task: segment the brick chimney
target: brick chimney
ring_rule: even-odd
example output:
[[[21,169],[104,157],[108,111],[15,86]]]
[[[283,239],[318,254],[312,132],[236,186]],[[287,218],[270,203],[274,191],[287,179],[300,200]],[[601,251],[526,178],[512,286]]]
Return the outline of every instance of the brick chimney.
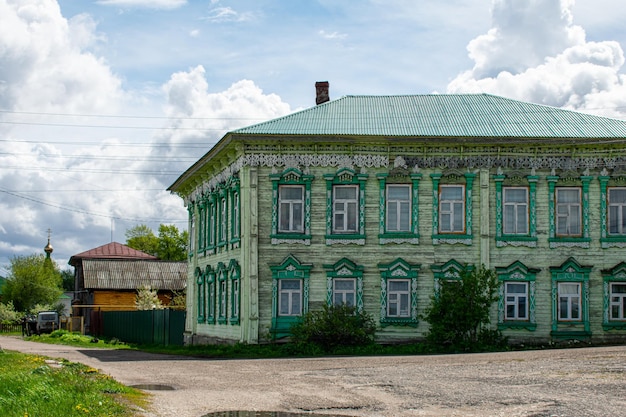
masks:
[[[319,81],[315,83],[316,93],[316,104],[318,105],[322,103],[326,102],[330,100],[329,93],[329,82],[327,81]]]

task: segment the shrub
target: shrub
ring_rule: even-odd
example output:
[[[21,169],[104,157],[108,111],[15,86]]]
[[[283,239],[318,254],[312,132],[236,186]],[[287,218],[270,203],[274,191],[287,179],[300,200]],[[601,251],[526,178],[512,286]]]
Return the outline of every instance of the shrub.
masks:
[[[309,312],[302,316],[301,320],[291,327],[292,342],[302,350],[314,352],[320,349],[324,352],[329,353],[339,347],[368,345],[374,342],[376,327],[374,320],[368,313],[357,311],[355,307],[343,305],[337,306],[324,305],[322,310]]]
[[[19,322],[21,315],[19,312],[16,312],[13,304],[10,300],[7,304],[0,303],[0,323],[7,324],[11,324]]]
[[[481,267],[480,269],[464,270],[459,280],[441,280],[439,292],[431,297],[431,303],[421,317],[431,325],[426,337],[426,341],[433,351],[474,351],[489,350],[506,345],[506,340],[502,336],[500,332],[489,328],[490,318],[489,314],[491,306],[497,299],[497,293],[498,283],[495,271]]]

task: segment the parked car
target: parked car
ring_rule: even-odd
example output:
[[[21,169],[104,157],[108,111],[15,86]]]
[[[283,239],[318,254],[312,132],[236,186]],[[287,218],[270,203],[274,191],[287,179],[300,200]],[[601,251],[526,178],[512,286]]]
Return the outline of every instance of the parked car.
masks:
[[[37,318],[37,323],[36,330],[37,334],[45,333],[49,333],[60,328],[60,321],[59,314],[55,311],[43,311],[38,313]]]

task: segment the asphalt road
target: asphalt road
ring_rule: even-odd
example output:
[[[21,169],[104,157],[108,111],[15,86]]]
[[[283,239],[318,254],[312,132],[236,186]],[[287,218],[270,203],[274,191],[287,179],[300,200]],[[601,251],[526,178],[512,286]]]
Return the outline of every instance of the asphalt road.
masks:
[[[302,359],[237,360],[206,360],[119,350],[88,349],[21,341],[18,337],[0,337],[0,348],[80,362],[98,369],[126,385],[167,386],[173,390],[148,390],[152,395],[151,409],[144,412],[145,417],[199,417],[213,412],[235,410],[309,412],[342,416],[500,416],[553,417],[626,416],[626,346],[458,355],[371,357],[345,357]]]

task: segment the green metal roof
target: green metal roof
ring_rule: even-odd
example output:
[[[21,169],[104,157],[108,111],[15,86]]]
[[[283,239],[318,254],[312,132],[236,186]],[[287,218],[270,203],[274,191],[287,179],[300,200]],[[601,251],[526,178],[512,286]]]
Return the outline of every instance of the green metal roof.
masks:
[[[283,135],[330,135],[412,137],[487,137],[550,138],[605,138],[626,137],[626,121],[603,117],[541,105],[523,102],[487,94],[467,94],[443,95],[427,95],[373,96],[347,96],[279,118],[233,131],[236,134]]]

